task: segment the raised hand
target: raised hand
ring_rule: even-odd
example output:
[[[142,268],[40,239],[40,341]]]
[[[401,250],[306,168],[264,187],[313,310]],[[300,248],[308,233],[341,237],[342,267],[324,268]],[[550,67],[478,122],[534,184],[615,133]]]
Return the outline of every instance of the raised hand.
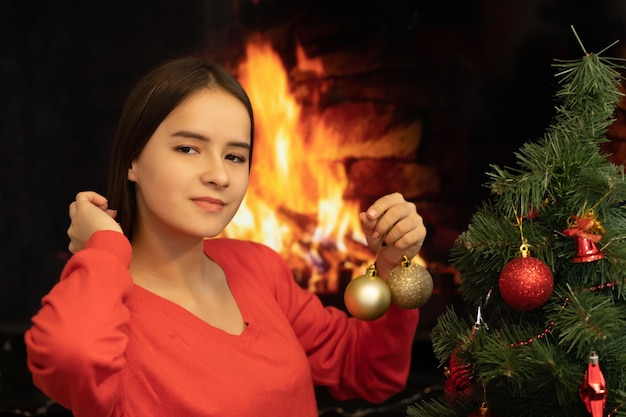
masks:
[[[401,193],[393,193],[381,197],[364,212],[359,214],[361,222],[370,249],[378,254],[376,264],[378,272],[381,277],[386,278],[390,270],[399,264],[404,255],[411,259],[418,253],[426,236],[426,230],[424,226],[422,217],[417,213],[415,204],[406,200]]]
[[[116,211],[108,208],[108,203],[106,198],[99,194],[91,191],[77,193],[76,200],[69,205],[69,214],[71,221],[67,234],[70,239],[68,247],[70,252],[75,253],[83,248],[85,243],[94,232],[101,230],[113,230],[122,233],[120,225],[115,221]]]

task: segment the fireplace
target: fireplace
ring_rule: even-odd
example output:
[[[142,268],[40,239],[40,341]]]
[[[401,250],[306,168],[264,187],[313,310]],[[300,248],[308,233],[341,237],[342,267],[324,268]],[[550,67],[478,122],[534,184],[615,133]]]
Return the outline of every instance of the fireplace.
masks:
[[[236,72],[240,81],[250,96],[255,112],[255,127],[256,133],[249,190],[240,210],[225,231],[223,236],[252,240],[267,244],[283,256],[301,286],[319,294],[340,294],[354,275],[362,275],[375,256],[367,247],[357,214],[375,199],[390,191],[411,192],[410,187],[421,181],[431,189],[437,186],[437,178],[432,174],[424,181],[425,169],[414,162],[420,139],[420,126],[418,122],[397,126],[390,125],[392,109],[386,108],[382,111],[375,103],[349,103],[324,109],[320,107],[320,99],[328,92],[324,64],[321,59],[309,59],[300,45],[296,45],[296,63],[290,74],[269,40],[257,35],[250,39]],[[426,264],[419,256],[415,261]]]
[[[255,241],[268,245],[282,255],[300,286],[317,294],[324,304],[344,309],[343,292],[352,278],[364,273],[375,257],[366,244],[357,215],[384,194],[399,191],[416,204],[429,229],[429,235],[421,254],[413,260],[429,269],[434,281],[432,300],[422,307],[418,338],[427,338],[429,330],[446,306],[460,302],[457,291],[459,280],[457,271],[445,262],[448,249],[458,232],[428,223],[437,221],[434,212],[444,216],[447,212],[433,202],[440,193],[441,184],[438,166],[419,160],[424,131],[422,118],[406,116],[407,103],[383,102],[374,98],[357,100],[343,95],[351,82],[338,80],[322,57],[310,57],[299,43],[294,44],[293,63],[289,68],[269,37],[256,33],[246,42],[245,51],[232,69],[248,93],[255,110],[255,141],[249,189],[240,210],[221,236]]]

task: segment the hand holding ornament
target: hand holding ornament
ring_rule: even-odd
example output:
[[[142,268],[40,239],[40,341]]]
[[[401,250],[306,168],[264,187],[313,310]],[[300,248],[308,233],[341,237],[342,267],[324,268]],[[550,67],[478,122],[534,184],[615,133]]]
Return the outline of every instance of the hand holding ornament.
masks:
[[[401,194],[395,193],[383,197],[375,202],[367,211],[360,216],[369,246],[376,254],[375,263],[370,266],[365,274],[353,279],[345,290],[344,299],[346,307],[353,316],[363,320],[375,320],[382,316],[387,310],[392,302],[402,308],[419,308],[431,297],[433,287],[432,278],[426,269],[411,263],[409,259],[416,255],[421,247],[426,234],[422,218],[418,215],[414,204],[406,201]],[[377,267],[381,269],[383,277],[388,277],[387,283],[379,276]]]
[[[426,236],[426,230],[424,226],[422,217],[418,214],[414,203],[406,201],[403,195],[399,193],[392,193],[382,197],[372,204],[364,213],[360,213],[360,219],[367,241],[368,245],[373,252],[378,254],[376,261],[376,267],[379,275],[386,279],[393,268],[400,264],[404,256],[411,260],[418,253]]]

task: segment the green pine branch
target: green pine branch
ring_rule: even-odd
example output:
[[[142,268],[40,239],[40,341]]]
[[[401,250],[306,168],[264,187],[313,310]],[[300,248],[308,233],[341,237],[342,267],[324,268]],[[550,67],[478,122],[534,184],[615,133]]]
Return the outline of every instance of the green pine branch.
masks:
[[[542,138],[523,144],[515,154],[517,164],[512,167],[491,166],[485,186],[491,190],[491,197],[482,203],[451,250],[450,261],[460,271],[462,297],[477,310],[461,315],[450,308],[441,315],[431,332],[434,353],[442,366],[447,365],[452,354],[471,371],[472,384],[469,390],[447,392],[442,398],[411,405],[407,412],[410,417],[466,416],[477,411],[484,400],[492,413],[499,416],[588,416],[578,392],[591,350],[598,353],[608,389],[606,414],[626,415],[626,309],[626,182],[623,167],[611,163],[601,150],[608,129],[614,121],[615,105],[623,95],[619,89],[624,61],[585,52],[580,59],[569,61],[559,60],[554,63],[560,88],[555,97],[555,115]],[[517,257],[522,243],[528,244],[530,255],[546,262],[554,276],[554,292],[544,307],[531,311],[516,311],[500,297],[498,286],[499,275],[506,264]],[[577,240],[563,233],[573,225],[573,216],[593,218],[598,227],[588,232],[601,236],[596,247],[605,257],[591,262],[572,262],[578,254]],[[479,313],[484,321],[472,332],[472,328]]]

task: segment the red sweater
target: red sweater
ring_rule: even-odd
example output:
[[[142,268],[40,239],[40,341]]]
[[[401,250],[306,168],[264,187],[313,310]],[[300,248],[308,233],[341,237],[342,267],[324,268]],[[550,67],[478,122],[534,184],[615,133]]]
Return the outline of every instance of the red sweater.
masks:
[[[43,305],[25,336],[29,367],[36,385],[46,394],[73,411],[74,417],[164,417],[228,416],[317,417],[313,385],[326,385],[337,398],[361,397],[373,402],[383,401],[404,387],[409,369],[411,348],[419,312],[392,307],[380,320],[365,322],[350,318],[336,308],[322,306],[317,296],[299,287],[280,256],[267,247],[249,242],[222,239],[206,240],[205,252],[224,269],[227,279],[247,326],[241,336],[231,335],[206,323],[181,307],[134,284],[129,272],[132,250],[129,241],[118,232],[102,231],[94,234],[83,249],[69,260],[58,283],[43,300]]]

